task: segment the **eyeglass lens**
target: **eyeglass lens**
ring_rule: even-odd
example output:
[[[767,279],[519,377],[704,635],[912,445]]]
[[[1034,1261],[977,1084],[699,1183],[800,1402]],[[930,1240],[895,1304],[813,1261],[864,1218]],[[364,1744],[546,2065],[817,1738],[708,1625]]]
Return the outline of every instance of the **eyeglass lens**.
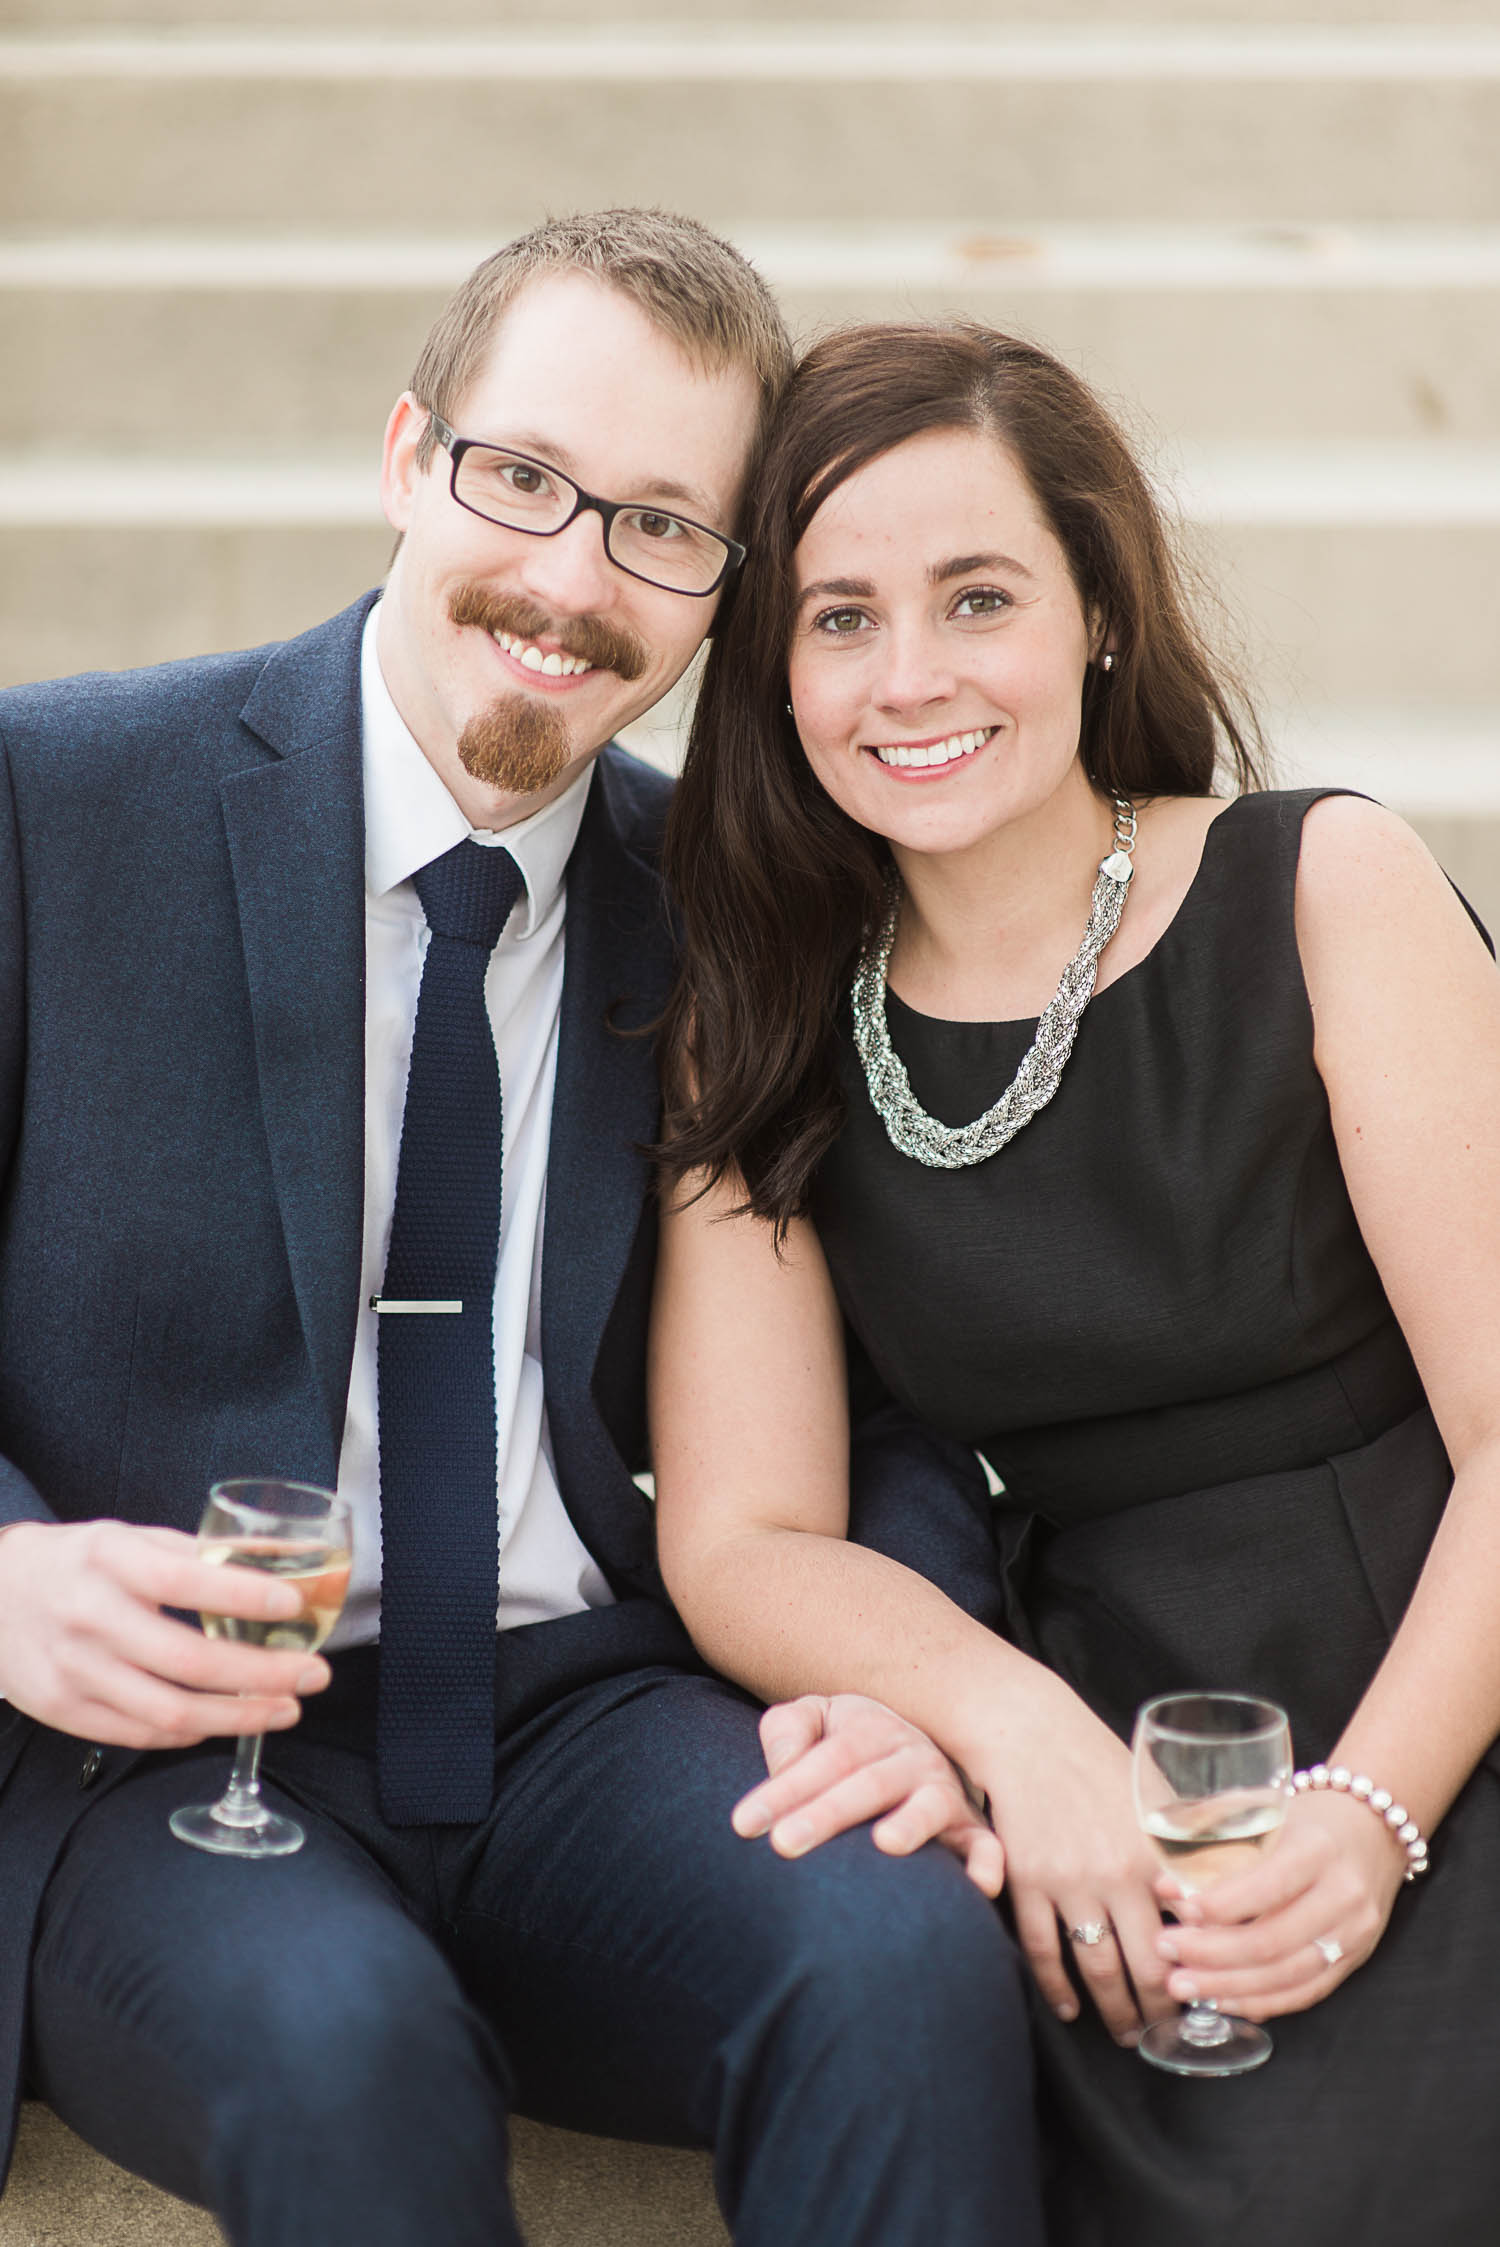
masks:
[[[471,445],[461,454],[454,485],[455,496],[476,512],[505,527],[543,534],[560,529],[575,508],[575,488],[532,460],[491,447]],[[615,513],[606,528],[606,549],[617,565],[667,589],[700,590],[712,585],[724,569],[727,548],[713,533],[663,510],[630,506]]]

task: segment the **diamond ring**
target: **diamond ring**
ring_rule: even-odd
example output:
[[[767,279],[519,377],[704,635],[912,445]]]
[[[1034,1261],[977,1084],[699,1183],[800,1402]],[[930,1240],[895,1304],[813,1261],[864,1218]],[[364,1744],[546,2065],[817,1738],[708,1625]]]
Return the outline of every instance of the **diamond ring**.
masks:
[[[1077,1945],[1092,1947],[1102,1942],[1112,1931],[1107,1921],[1087,1921],[1081,1925],[1072,1927],[1068,1930],[1070,1940]]]
[[[1345,1955],[1343,1947],[1336,1937],[1331,1935],[1322,1935],[1314,1939],[1314,1945],[1328,1967],[1336,1965]]]

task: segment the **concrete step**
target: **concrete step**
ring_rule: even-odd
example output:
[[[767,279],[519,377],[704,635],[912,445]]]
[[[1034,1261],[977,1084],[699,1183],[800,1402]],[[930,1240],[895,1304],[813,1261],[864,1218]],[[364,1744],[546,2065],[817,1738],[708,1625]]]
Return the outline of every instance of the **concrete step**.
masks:
[[[1500,446],[1433,440],[1419,445],[1172,445],[1157,463],[1198,575],[1222,593],[1258,687],[1276,702],[1486,704],[1492,696],[1500,627]],[[229,462],[37,453],[0,459],[0,680],[12,681],[96,666],[116,667],[281,636],[340,606],[384,571],[392,541],[377,512],[374,443],[362,459],[277,455]]]
[[[1023,232],[978,224],[767,227],[731,221],[728,230],[775,285],[804,336],[843,319],[963,314],[1040,337],[1146,422],[1185,438],[1500,439],[1500,227],[1038,227]],[[8,445],[44,444],[66,428],[87,447],[159,447],[164,423],[194,455],[231,457],[256,443],[354,448],[378,431],[444,295],[509,228],[500,222],[489,237],[134,232],[0,235],[0,375]]]
[[[1368,27],[934,27],[759,24],[536,33],[533,29],[439,36],[167,33],[0,41],[0,143],[10,154],[0,221],[51,226],[172,223],[190,209],[200,224],[457,226],[485,208],[525,218],[548,209],[628,200],[734,212],[748,220],[951,219],[954,212],[1002,212],[1011,227],[1036,220],[1181,219],[1186,187],[1198,221],[1494,220],[1500,169],[1500,29],[1478,25]]]
[[[613,2142],[518,2121],[513,2125],[512,2184],[517,2210],[531,2247],[729,2247],[728,2234],[714,2206],[709,2155]],[[223,2236],[212,2217],[149,2186],[95,2154],[40,2104],[24,2107],[15,2168],[0,2208],[0,2247],[215,2247]]]
[[[242,30],[252,17],[257,26],[325,30],[411,27],[410,0],[282,0],[192,0],[63,0],[6,0],[0,22],[7,28],[37,32],[154,28]],[[430,28],[441,31],[510,25],[522,30],[633,29],[642,19],[692,28],[740,23],[797,24],[808,16],[807,0],[646,0],[514,0],[442,0],[430,17]],[[1411,24],[1418,13],[1411,0],[1258,0],[1253,8],[1244,0],[1152,0],[1142,11],[1153,24],[1370,27]],[[817,0],[816,18],[834,24],[921,24],[928,13],[919,0]],[[1493,27],[1493,0],[1424,0],[1420,12],[1423,24]],[[1108,17],[1107,0],[1049,0],[1044,14],[1051,25],[1095,27]],[[1035,28],[1040,13],[1036,0],[986,0],[985,21]]]

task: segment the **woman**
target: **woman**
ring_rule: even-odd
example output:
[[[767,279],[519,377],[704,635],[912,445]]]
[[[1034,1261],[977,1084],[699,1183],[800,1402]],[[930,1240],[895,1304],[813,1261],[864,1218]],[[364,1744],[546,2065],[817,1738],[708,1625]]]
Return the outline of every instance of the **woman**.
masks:
[[[1500,1800],[1490,1749],[1500,1724],[1500,1359],[1492,1345],[1500,1283],[1500,980],[1468,916],[1415,837],[1382,809],[1350,796],[1257,792],[1255,752],[1188,621],[1147,484],[1099,402],[1046,353],[977,328],[852,330],[811,351],[758,473],[747,577],[716,637],[676,810],[672,872],[687,928],[687,967],[666,1026],[670,1101],[653,1400],[662,1569],[706,1657],[768,1700],[847,1689],[874,1696],[932,1736],[987,1799],[1036,1987],[1039,2057],[1050,2102],[1058,2243],[1475,2243],[1495,2236]],[[1299,1761],[1343,1766],[1371,1786],[1299,1793],[1275,1852],[1204,1899],[1177,1897],[1135,1830],[1126,1739],[1139,1701],[1185,1685],[1263,1692],[1289,1708]],[[843,1321],[899,1403],[982,1452],[999,1478],[996,1633],[945,1595],[936,1546],[888,1524],[877,1552],[846,1539]],[[1138,2028],[1198,1991],[1277,2029],[1271,2064],[1230,2084],[1164,2078],[1129,2050]],[[1373,1788],[1400,1798],[1403,1841],[1369,1806]],[[741,1826],[763,1831],[778,1780]]]

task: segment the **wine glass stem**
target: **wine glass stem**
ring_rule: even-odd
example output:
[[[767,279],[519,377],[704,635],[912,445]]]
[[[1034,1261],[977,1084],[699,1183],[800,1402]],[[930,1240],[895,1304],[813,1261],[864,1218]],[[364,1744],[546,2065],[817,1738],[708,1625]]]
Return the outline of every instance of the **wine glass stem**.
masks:
[[[1189,2006],[1180,2023],[1180,2032],[1184,2041],[1198,2049],[1212,2049],[1230,2040],[1234,2033],[1232,2026],[1221,2014],[1215,2001],[1199,2000]]]
[[[258,1773],[263,1742],[263,1735],[241,1735],[237,1741],[234,1762],[225,1793],[214,1806],[213,1815],[217,1822],[240,1829],[252,1829],[266,1820],[268,1814],[260,1797]]]

